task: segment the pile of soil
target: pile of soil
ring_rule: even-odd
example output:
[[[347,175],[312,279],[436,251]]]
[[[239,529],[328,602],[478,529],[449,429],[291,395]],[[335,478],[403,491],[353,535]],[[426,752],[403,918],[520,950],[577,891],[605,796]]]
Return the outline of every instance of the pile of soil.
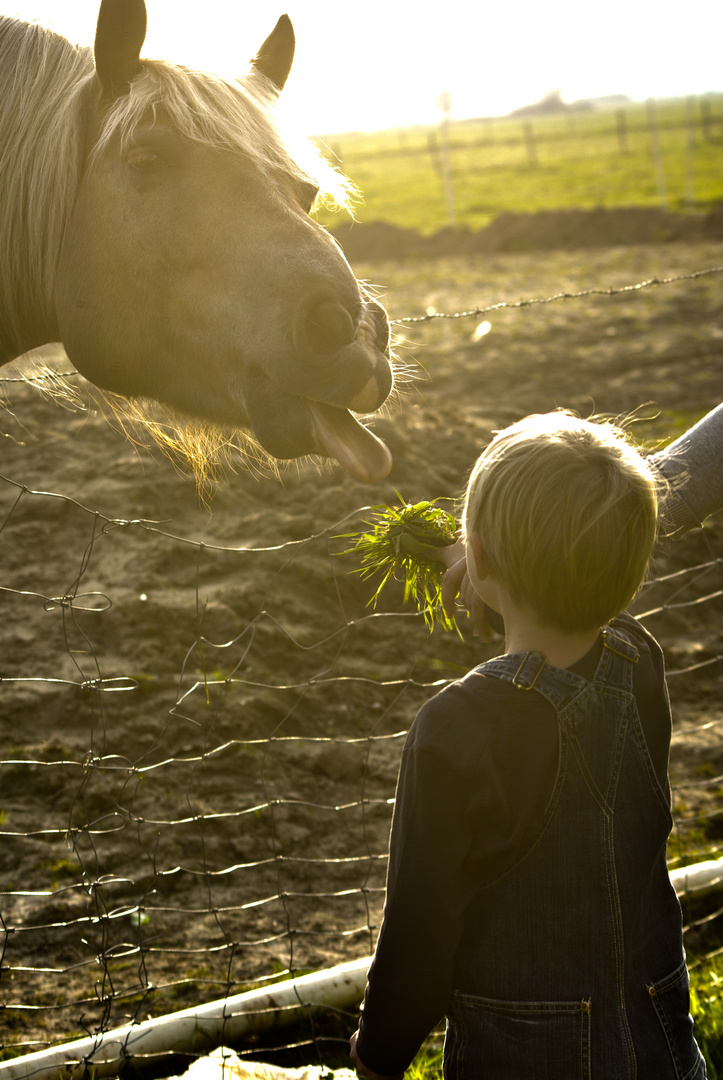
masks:
[[[473,231],[465,227],[442,229],[429,236],[384,222],[356,223],[350,221],[330,229],[351,261],[454,256],[472,256],[483,253],[588,248],[679,242],[693,243],[723,239],[723,203],[706,214],[684,214],[658,208],[626,207],[612,208],[553,210],[529,214],[508,212],[498,216],[484,229]]]

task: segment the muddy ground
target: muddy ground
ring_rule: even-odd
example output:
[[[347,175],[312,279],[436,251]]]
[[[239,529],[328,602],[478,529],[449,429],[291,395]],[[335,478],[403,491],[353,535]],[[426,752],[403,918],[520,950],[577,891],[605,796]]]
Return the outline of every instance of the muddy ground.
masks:
[[[353,260],[357,275],[381,287],[394,320],[590,290],[614,290],[654,278],[683,277],[673,284],[447,319],[396,323],[401,370],[398,396],[375,426],[395,454],[389,479],[371,491],[333,467],[304,463],[284,470],[280,479],[240,470],[221,484],[209,510],[197,502],[192,481],[163,458],[137,449],[107,424],[77,377],[67,379],[76,398],[51,399],[25,383],[5,382],[0,497],[0,833],[0,928],[5,930],[0,985],[3,1041],[8,1053],[29,1052],[49,1043],[234,993],[286,971],[314,969],[371,953],[383,898],[384,858],[399,750],[416,708],[436,686],[497,651],[470,637],[429,631],[393,587],[374,611],[341,535],[359,528],[371,503],[458,497],[474,458],[492,430],[528,413],[561,406],[616,415],[641,410],[635,433],[649,445],[682,431],[720,400],[723,383],[722,275],[688,276],[723,264],[723,239],[698,237],[674,242],[519,251],[483,251]],[[720,516],[679,542],[659,548],[653,584],[638,603],[666,650],[677,725],[672,760],[677,818],[675,850],[715,846],[721,833],[721,575],[723,525]]]

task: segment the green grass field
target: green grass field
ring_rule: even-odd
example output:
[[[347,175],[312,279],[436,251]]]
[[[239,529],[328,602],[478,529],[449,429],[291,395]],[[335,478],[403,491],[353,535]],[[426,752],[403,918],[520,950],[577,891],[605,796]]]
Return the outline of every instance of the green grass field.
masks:
[[[624,108],[526,117],[456,122],[449,125],[449,153],[456,224],[479,230],[504,211],[529,212],[567,208],[667,205],[671,210],[704,211],[723,199],[723,93],[702,98],[659,102],[651,110],[644,104],[628,104]],[[364,195],[354,215],[361,222],[384,221],[430,234],[450,223],[443,176],[444,144],[442,128],[417,128],[328,137],[323,149]],[[326,210],[319,217],[327,226],[335,220]]]

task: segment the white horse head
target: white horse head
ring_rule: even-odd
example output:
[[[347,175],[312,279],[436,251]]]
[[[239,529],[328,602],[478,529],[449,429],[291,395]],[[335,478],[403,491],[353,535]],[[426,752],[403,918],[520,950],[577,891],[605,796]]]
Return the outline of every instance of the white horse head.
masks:
[[[389,326],[384,310],[358,284],[337,243],[308,215],[330,173],[317,156],[314,172],[293,157],[275,127],[272,108],[287,78],[294,52],[294,31],[285,15],[265,42],[247,74],[233,82],[168,63],[139,59],[147,22],[144,0],[101,0],[94,55],[37,26],[0,18],[0,186],[4,192],[6,225],[0,241],[0,363],[46,342],[61,341],[77,369],[99,388],[132,401],[157,401],[216,430],[247,429],[268,454],[279,459],[317,454],[338,459],[359,481],[374,482],[387,474],[391,461],[387,448],[352,414],[374,412],[390,393]]]

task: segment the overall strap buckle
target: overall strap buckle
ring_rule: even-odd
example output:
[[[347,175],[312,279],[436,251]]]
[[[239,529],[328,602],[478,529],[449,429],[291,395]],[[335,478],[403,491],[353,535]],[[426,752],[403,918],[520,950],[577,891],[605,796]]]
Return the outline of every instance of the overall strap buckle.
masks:
[[[618,656],[633,663],[637,663],[640,657],[639,651],[630,643],[607,626],[602,630],[604,647]]]
[[[541,654],[537,652],[528,652],[524,657],[513,677],[512,682],[514,686],[522,690],[531,690],[535,684],[547,662],[546,658]]]

